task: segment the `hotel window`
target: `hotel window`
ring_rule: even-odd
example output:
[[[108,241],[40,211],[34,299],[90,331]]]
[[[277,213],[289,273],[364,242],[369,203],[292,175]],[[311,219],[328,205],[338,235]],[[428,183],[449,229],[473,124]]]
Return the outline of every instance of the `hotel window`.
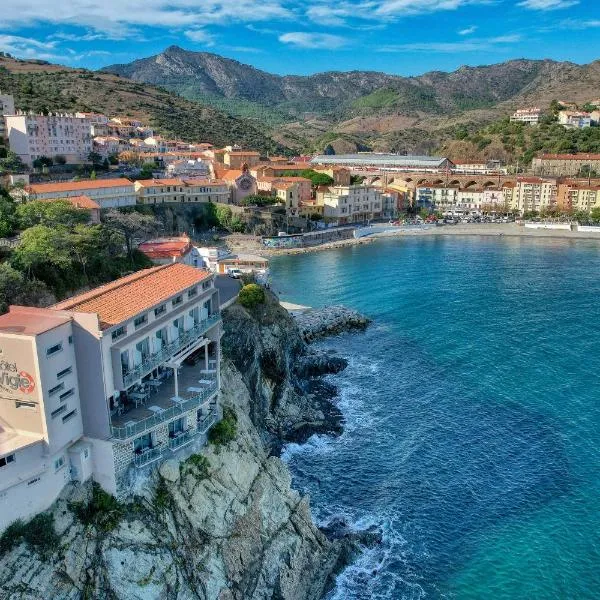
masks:
[[[203,290],[205,290],[211,287],[211,285],[212,281],[210,280],[203,282],[202,287]]]
[[[137,329],[141,327],[147,323],[148,317],[147,319],[147,314],[144,314],[134,319],[134,325],[135,329]]]
[[[65,423],[69,421],[71,419],[76,416],[77,412],[77,409],[74,409],[62,418],[62,422]]]
[[[73,337],[74,336],[70,335],[68,337],[68,342],[71,346],[73,343]]]
[[[57,373],[57,379],[60,379],[72,373],[72,367],[68,367],[68,368],[62,370]]]
[[[172,300],[172,306],[174,307],[182,303],[183,299],[183,297],[184,296],[180,295],[178,296]]]
[[[60,383],[53,387],[48,390],[49,395],[53,395],[63,389],[64,389],[64,383],[60,382],[62,383]]]
[[[121,326],[112,332],[112,340],[114,341],[118,339],[127,333],[127,329],[126,326]]]
[[[164,304],[159,307],[155,309],[154,308],[154,313],[155,317],[157,317],[166,312],[166,305]]]
[[[64,455],[54,460],[54,465],[55,471],[61,470],[60,469],[65,466],[65,459]]]
[[[74,395],[74,388],[70,388],[70,389],[63,393],[59,396],[59,400],[62,402],[68,398]]]
[[[188,298],[191,298],[197,296],[198,290],[196,286],[188,291]]]
[[[61,414],[66,411],[66,405],[62,405],[57,409],[51,412],[51,418],[55,418]]]
[[[35,410],[37,406],[35,402],[24,401],[20,401],[18,400],[16,401],[15,402],[15,407],[18,408],[23,408],[29,410]]]
[[[11,454],[0,458],[0,467],[3,467],[11,463],[15,462],[15,454]]]
[[[59,343],[54,345],[50,347],[46,350],[47,357],[51,356],[61,351],[62,351],[62,342]]]

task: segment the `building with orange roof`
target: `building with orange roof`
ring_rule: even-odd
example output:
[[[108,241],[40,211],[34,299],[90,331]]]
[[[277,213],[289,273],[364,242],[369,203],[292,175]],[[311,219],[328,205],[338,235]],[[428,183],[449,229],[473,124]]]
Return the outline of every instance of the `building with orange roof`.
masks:
[[[90,211],[90,223],[95,224],[100,223],[100,207],[97,202],[96,202],[87,196],[82,195],[80,196],[76,196],[61,198],[43,199],[42,202],[47,202],[66,201],[71,203],[76,208]]]
[[[168,264],[177,262],[189,265],[195,267],[202,267],[204,262],[202,257],[192,243],[188,235],[174,237],[164,237],[146,241],[139,245],[138,249],[142,252],[155,264]]]
[[[140,271],[45,308],[11,306],[7,314],[0,316],[0,383],[4,398],[0,406],[0,493],[6,502],[0,517],[0,531],[17,518],[27,518],[51,505],[67,482],[93,479],[111,494],[127,495],[131,473],[168,458],[181,456],[180,450],[193,443],[197,446],[206,441],[206,433],[221,415],[218,402],[221,328],[219,297],[212,273],[181,263],[174,263]]]
[[[257,193],[257,179],[251,175],[247,167],[243,169],[235,169],[223,171],[218,175],[225,183],[228,187],[230,196],[230,201],[234,204],[238,204],[246,197]]]
[[[558,184],[557,199],[557,205],[561,210],[574,212],[581,211],[588,212],[595,208],[600,207],[600,183],[592,182],[586,183],[567,180]]]
[[[260,153],[255,151],[233,150],[227,150],[223,155],[223,164],[230,169],[242,169],[244,165],[251,167],[260,161]]]
[[[49,183],[30,184],[22,191],[17,191],[27,200],[38,200],[86,196],[97,203],[101,209],[136,205],[136,194],[133,182],[124,178],[116,178],[114,179],[104,179]]]
[[[135,182],[135,188],[137,195],[137,203],[142,204],[148,204],[152,205],[170,203],[228,203],[230,196],[229,188],[226,182],[219,180],[214,180],[202,178],[171,178],[167,179],[159,179],[139,180]]]
[[[299,201],[304,202],[309,201],[312,197],[312,181],[306,178],[294,176],[271,177],[267,176],[263,176],[257,179],[257,188],[259,192],[263,192],[272,193],[274,184],[281,182],[282,183],[293,183],[298,185],[298,191]]]

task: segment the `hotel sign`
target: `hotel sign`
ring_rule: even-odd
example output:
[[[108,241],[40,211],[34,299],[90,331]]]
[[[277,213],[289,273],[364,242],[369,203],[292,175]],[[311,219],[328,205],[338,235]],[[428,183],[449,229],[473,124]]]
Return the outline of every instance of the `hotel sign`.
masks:
[[[16,362],[9,362],[5,360],[0,360],[0,388],[1,388],[7,391],[18,391],[27,394],[31,394],[35,388],[35,382],[33,376],[23,370],[18,369]]]

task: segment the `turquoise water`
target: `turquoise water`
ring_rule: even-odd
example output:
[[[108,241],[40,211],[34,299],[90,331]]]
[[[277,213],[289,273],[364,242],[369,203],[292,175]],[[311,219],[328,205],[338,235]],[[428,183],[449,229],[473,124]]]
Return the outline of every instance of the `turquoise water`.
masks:
[[[310,494],[314,515],[321,524],[343,514],[357,529],[376,524],[383,532],[383,545],[367,551],[339,576],[331,599],[405,598],[510,599],[600,598],[600,243],[581,241],[433,236],[379,241],[375,244],[291,257],[277,257],[271,262],[274,286],[285,300],[315,306],[342,303],[370,315],[375,323],[366,333],[340,336],[319,344],[349,358],[350,368],[330,379],[340,387],[339,402],[348,423],[341,438],[314,436],[305,446],[289,445],[283,453],[293,472],[295,486]]]

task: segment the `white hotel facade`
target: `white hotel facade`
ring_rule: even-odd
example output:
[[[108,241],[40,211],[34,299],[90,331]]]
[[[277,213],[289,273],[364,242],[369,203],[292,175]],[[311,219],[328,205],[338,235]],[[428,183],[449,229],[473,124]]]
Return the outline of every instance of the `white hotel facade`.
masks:
[[[4,510],[0,512],[0,532],[17,518],[26,519],[51,506],[67,482],[94,479],[109,493],[125,496],[136,473],[182,451],[196,450],[205,443],[208,430],[221,417],[219,404],[221,324],[218,293],[212,273],[179,263],[144,270],[47,308],[11,307],[7,314],[0,316],[0,499]]]

